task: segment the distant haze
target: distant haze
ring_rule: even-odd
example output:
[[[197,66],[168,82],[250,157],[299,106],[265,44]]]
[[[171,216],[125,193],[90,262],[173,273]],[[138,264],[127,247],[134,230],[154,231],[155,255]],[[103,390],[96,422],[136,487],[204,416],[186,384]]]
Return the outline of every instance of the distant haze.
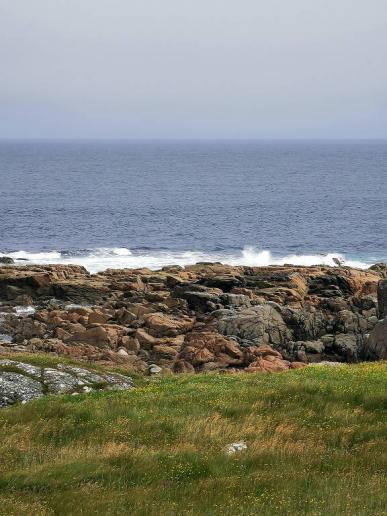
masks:
[[[0,138],[387,138],[387,0],[33,0],[0,0]]]

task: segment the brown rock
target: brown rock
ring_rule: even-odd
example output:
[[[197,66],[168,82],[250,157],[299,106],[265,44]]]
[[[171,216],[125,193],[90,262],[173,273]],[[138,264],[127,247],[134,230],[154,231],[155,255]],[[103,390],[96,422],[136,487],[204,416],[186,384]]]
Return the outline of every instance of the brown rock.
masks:
[[[129,351],[137,353],[140,349],[140,345],[137,339],[126,335],[124,335],[121,339],[121,344],[123,347]]]
[[[129,324],[137,319],[136,315],[125,308],[121,308],[121,309],[115,311],[115,317],[119,323],[120,324],[124,325],[128,325]]]
[[[290,363],[290,368],[293,369],[297,369],[306,367],[306,364],[302,362],[299,362],[295,361]]]
[[[136,332],[134,336],[138,343],[139,343],[140,347],[148,350],[153,348],[152,347],[157,343],[157,339],[151,335],[148,334],[144,329],[140,328],[135,331]]]
[[[245,369],[246,372],[253,373],[259,372],[263,373],[270,372],[279,372],[287,370],[290,368],[290,363],[284,360],[269,355],[264,358],[258,358],[255,362],[251,363],[249,367]]]
[[[145,326],[149,329],[149,332],[154,336],[159,337],[168,336],[172,336],[187,332],[188,330],[192,329],[193,325],[193,320],[185,316],[178,319],[166,315],[161,313],[151,313],[153,314],[144,315]]]
[[[88,324],[96,324],[94,323],[105,324],[111,318],[111,314],[105,313],[99,310],[95,310],[91,312],[90,312],[88,316]]]
[[[162,358],[173,360],[176,356],[178,352],[174,347],[163,345],[155,345],[152,350],[153,354],[157,357]]]
[[[176,373],[193,373],[195,372],[194,368],[192,364],[184,360],[178,360],[174,362],[173,367],[173,371]]]

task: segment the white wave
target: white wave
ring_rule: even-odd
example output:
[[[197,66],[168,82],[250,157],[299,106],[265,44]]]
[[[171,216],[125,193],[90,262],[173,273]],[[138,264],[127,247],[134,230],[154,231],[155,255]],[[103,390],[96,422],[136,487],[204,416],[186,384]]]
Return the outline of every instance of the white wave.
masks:
[[[125,248],[121,248],[115,247],[113,248],[97,248],[90,251],[90,256],[100,257],[115,256],[120,256],[124,257],[132,255],[132,253],[129,249]]]
[[[61,253],[57,251],[40,252],[36,252],[38,253],[22,251],[23,250],[4,254],[0,252],[0,256],[4,257],[5,256],[13,258],[15,260],[19,260],[24,261],[26,260],[31,261],[48,260],[48,261],[52,260],[56,260],[61,258]],[[51,262],[46,262],[49,263]]]
[[[325,265],[336,266],[335,258],[341,261],[344,265],[364,269],[368,267],[373,263],[357,260],[347,260],[344,255],[336,253],[301,255],[293,254],[280,257],[273,256],[269,250],[260,250],[254,247],[246,247],[238,253],[211,253],[195,251],[146,251],[135,253],[126,248],[99,248],[91,250],[87,253],[71,255],[67,254],[63,255],[56,251],[43,252],[39,253],[21,251],[5,254],[0,254],[0,256],[9,256],[15,259],[21,258],[25,259],[19,262],[20,265],[27,264],[77,264],[83,266],[92,273],[100,272],[109,268],[117,269],[122,268],[140,268],[145,267],[155,270],[167,265],[192,265],[198,262],[219,262],[234,265],[261,266],[290,264],[298,266]]]
[[[269,250],[264,250],[260,251],[253,247],[247,247],[242,250],[241,257],[232,260],[228,263],[238,265],[258,266],[279,265],[289,264],[297,266],[310,266],[315,265],[338,266],[334,259],[338,260],[344,265],[357,268],[366,268],[372,265],[365,262],[353,260],[347,260],[344,255],[336,253],[329,253],[325,255],[321,254],[307,255],[299,255],[293,254],[278,258],[273,257]]]

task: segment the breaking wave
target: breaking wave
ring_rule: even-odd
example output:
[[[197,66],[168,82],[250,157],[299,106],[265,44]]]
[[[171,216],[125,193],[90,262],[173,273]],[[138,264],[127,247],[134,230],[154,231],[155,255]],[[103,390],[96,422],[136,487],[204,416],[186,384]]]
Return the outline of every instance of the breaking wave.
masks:
[[[246,247],[242,250],[235,252],[167,251],[141,250],[131,251],[130,249],[114,247],[116,248],[103,248],[75,251],[63,251],[31,252],[21,251],[6,253],[0,253],[0,256],[8,256],[14,259],[17,264],[77,264],[83,266],[92,273],[100,272],[109,268],[139,268],[146,267],[155,270],[167,265],[190,265],[200,262],[212,262],[216,261],[233,265],[261,266],[290,264],[300,266],[323,265],[336,266],[335,259],[348,266],[364,269],[368,267],[374,262],[348,259],[340,253],[317,254],[305,255],[291,254],[283,256],[275,256],[268,250],[260,250],[254,247]]]

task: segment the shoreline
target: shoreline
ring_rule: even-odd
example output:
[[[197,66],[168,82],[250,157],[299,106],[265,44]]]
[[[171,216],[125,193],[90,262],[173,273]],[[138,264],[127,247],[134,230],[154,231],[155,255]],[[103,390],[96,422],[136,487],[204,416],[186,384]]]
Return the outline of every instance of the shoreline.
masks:
[[[345,267],[276,265],[261,267],[235,266],[218,263],[200,263],[183,267],[169,266],[156,271],[148,269],[112,269],[92,275],[79,265],[0,265],[0,333],[8,336],[8,342],[0,342],[0,352],[49,352],[96,362],[113,363],[143,373],[153,370],[167,372],[236,371],[256,372],[281,371],[318,362],[352,362],[386,358],[386,349],[379,328],[386,314],[387,264],[377,264],[366,270]],[[16,306],[34,307],[29,309],[17,313]]]
[[[276,252],[250,245],[239,249],[187,250],[169,249],[131,249],[124,247],[104,247],[67,251],[47,250],[0,252],[0,262],[8,261],[17,265],[82,265],[91,273],[103,272],[108,269],[136,268],[147,267],[153,270],[158,270],[165,266],[178,265],[184,267],[203,262],[218,262],[225,265],[258,267],[275,266],[290,264],[297,266],[335,266],[339,263],[354,268],[367,269],[375,263],[386,261],[387,257],[380,252],[362,256],[348,255],[333,251],[300,252],[296,253],[288,251]]]

